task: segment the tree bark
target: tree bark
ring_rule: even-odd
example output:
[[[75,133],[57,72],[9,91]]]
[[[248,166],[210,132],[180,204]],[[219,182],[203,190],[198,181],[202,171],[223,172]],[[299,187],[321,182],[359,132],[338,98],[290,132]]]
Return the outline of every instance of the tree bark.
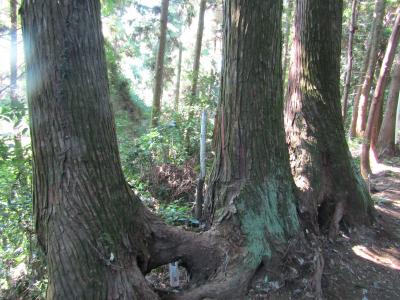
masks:
[[[151,123],[152,127],[158,126],[161,110],[161,101],[163,85],[164,60],[166,43],[166,39],[168,18],[168,12],[169,0],[162,0],[161,16],[160,23],[160,28],[159,45],[156,63],[154,90],[152,108],[152,116]]]
[[[240,298],[247,292],[249,281],[263,260],[271,258],[277,248],[286,251],[285,242],[292,235],[296,234],[299,226],[294,201],[293,187],[285,149],[281,112],[281,60],[280,2],[260,0],[227,3],[226,16],[230,25],[227,29],[228,78],[235,78],[237,74],[253,77],[258,81],[237,81],[245,94],[240,97],[242,105],[256,91],[258,110],[249,102],[242,112],[251,127],[241,126],[240,136],[247,139],[239,147],[239,156],[248,159],[233,168],[243,170],[243,194],[224,209],[232,215],[232,219],[224,218],[209,232],[196,234],[167,226],[147,211],[125,182],[120,164],[113,117],[109,100],[109,91],[100,14],[100,1],[96,0],[37,0],[24,2],[21,10],[27,69],[27,93],[30,117],[34,167],[33,206],[38,239],[47,257],[48,282],[47,299],[159,299],[158,295],[146,284],[143,274],[160,265],[181,259],[190,272],[194,288],[176,295],[175,299]],[[234,51],[239,50],[238,37],[247,39],[239,46],[243,57],[238,74],[235,70]],[[226,120],[232,120],[241,115],[233,105],[233,118],[227,116]],[[262,67],[252,55],[259,53],[264,64]],[[226,102],[233,87],[226,82]],[[258,121],[253,120],[251,108],[258,113]],[[238,28],[234,26],[239,11],[241,16]],[[257,136],[256,130],[263,132],[262,138],[248,139]],[[261,164],[251,159],[251,154],[257,155]],[[250,45],[255,49],[251,54],[246,51]],[[255,166],[256,173],[250,172],[249,166]],[[268,154],[270,165],[263,161]],[[251,29],[245,36],[243,28]],[[229,143],[232,152],[234,145]]]
[[[348,106],[348,98],[350,87],[351,78],[353,61],[353,43],[354,35],[356,30],[357,8],[357,0],[352,0],[352,11],[351,20],[349,26],[349,36],[348,45],[347,62],[344,87],[342,98],[342,109],[343,123],[346,122]]]
[[[367,178],[370,173],[371,175],[370,158],[370,150],[376,161],[378,159],[376,151],[376,146],[379,130],[379,119],[381,112],[383,96],[386,84],[387,78],[392,66],[396,49],[398,45],[400,36],[400,7],[396,11],[397,14],[393,29],[387,45],[380,72],[375,89],[369,113],[366,129],[363,137],[363,141],[361,149],[361,172],[364,178]]]
[[[175,90],[175,96],[174,107],[175,111],[177,111],[179,106],[180,88],[181,78],[182,58],[182,54],[183,50],[182,42],[179,42],[179,48],[178,59],[177,72]]]
[[[356,136],[362,136],[364,132],[366,127],[369,96],[374,75],[376,67],[378,56],[379,39],[381,35],[382,29],[382,25],[385,8],[385,0],[376,0],[374,16],[375,16],[371,31],[372,31],[371,38],[370,46],[371,48],[369,56],[369,61],[367,71],[365,75],[360,97],[356,127]]]
[[[212,225],[220,230],[223,235],[240,247],[233,257],[228,267],[228,274],[242,273],[245,280],[249,280],[263,260],[270,261],[288,241],[290,237],[298,234],[299,226],[295,205],[294,185],[291,177],[283,127],[283,101],[281,55],[282,45],[281,20],[282,2],[271,0],[234,0],[225,2],[224,13],[224,41],[222,86],[217,118],[217,128],[215,132],[216,156],[211,173],[205,206],[204,215],[208,225]],[[236,287],[240,296],[243,288],[242,284]]]
[[[345,137],[340,105],[340,54],[342,11],[343,2],[335,0],[320,1],[304,0],[297,0],[295,21],[294,54],[289,77],[289,84],[285,109],[285,125],[293,175],[300,192],[300,210],[308,220],[318,225],[317,219],[321,228],[330,230],[330,237],[334,237],[338,229],[339,221],[344,217],[351,225],[360,222],[370,222],[369,214],[372,208],[372,203],[365,185],[353,167]]]
[[[379,134],[377,145],[378,149],[379,157],[386,156],[390,157],[395,155],[395,137],[396,117],[396,113],[398,105],[400,86],[400,51],[398,51],[393,68],[391,76],[391,80],[387,102],[384,116],[382,125]]]
[[[27,76],[27,92],[31,125],[31,133],[33,153],[33,206],[38,239],[46,254],[49,280],[46,299],[157,299],[157,295],[148,287],[139,268],[145,269],[149,254],[144,240],[151,233],[144,220],[143,207],[124,180],[120,164],[113,117],[109,100],[109,91],[100,15],[100,1],[35,0],[23,2],[22,14]]]
[[[291,176],[283,126],[281,47],[281,22],[282,2],[273,0],[233,0],[225,2],[224,57],[221,98],[218,111],[217,150],[211,179],[209,215],[213,226],[208,232],[194,233],[167,226],[143,207],[141,203],[125,182],[119,161],[117,142],[109,98],[108,82],[101,26],[100,0],[37,0],[23,2],[22,12],[27,72],[27,84],[34,166],[34,213],[38,239],[47,257],[49,281],[47,299],[159,299],[158,295],[148,287],[143,274],[158,266],[182,259],[190,273],[192,286],[187,290],[167,297],[174,299],[245,299],[250,282],[262,269],[270,281],[279,278],[283,256],[289,262],[288,254],[296,241],[302,238],[295,202],[295,187]],[[336,118],[341,125],[340,108],[337,99]],[[334,218],[340,215],[340,210],[335,210]],[[319,267],[316,277],[323,276]],[[324,265],[319,257],[318,266]],[[311,266],[306,264],[308,273]]]

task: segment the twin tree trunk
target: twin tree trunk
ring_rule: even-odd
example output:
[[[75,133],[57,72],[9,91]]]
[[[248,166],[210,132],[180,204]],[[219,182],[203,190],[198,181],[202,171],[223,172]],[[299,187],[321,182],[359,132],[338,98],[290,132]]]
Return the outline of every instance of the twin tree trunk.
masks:
[[[368,222],[369,214],[372,204],[367,190],[361,178],[354,170],[347,145],[341,116],[340,99],[340,55],[342,8],[342,1],[334,0],[319,1],[307,0],[297,0],[295,21],[294,54],[289,76],[289,84],[285,110],[285,124],[292,168],[295,181],[300,191],[300,211],[305,214],[309,220],[315,224],[318,219],[322,228],[329,226],[331,238],[338,231],[338,223],[343,217],[350,223],[359,222]]]
[[[162,0],[161,14],[160,23],[160,28],[159,45],[156,62],[155,75],[154,87],[153,96],[151,124],[153,128],[159,125],[158,124],[161,112],[161,103],[163,84],[164,62],[166,42],[167,29],[168,17],[168,12],[169,0]]]

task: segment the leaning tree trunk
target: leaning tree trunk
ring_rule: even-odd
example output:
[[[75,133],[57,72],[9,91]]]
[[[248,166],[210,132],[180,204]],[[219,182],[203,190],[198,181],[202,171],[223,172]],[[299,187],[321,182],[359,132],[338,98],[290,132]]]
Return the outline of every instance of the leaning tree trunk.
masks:
[[[394,60],[395,52],[399,42],[400,36],[400,7],[396,11],[397,16],[394,25],[392,32],[387,45],[380,72],[375,89],[369,113],[367,126],[363,137],[363,141],[361,149],[361,155],[360,159],[361,167],[361,172],[364,178],[367,178],[370,173],[371,175],[370,158],[370,150],[376,162],[377,161],[376,144],[379,131],[379,119],[381,114],[383,97],[387,79],[389,73]]]
[[[385,8],[385,0],[376,0],[374,16],[375,16],[374,21],[372,27],[371,39],[370,43],[369,60],[367,71],[365,75],[364,80],[361,91],[359,102],[358,113],[356,127],[356,136],[363,136],[366,127],[369,97],[378,58],[378,54],[379,40],[381,35],[382,29],[382,25]]]
[[[305,0],[297,0],[295,23],[294,54],[289,77],[289,85],[285,109],[285,123],[294,179],[300,191],[300,210],[314,224],[319,220],[322,228],[330,228],[330,237],[334,236],[338,229],[338,224],[342,216],[350,223],[369,221],[369,215],[372,205],[368,192],[361,178],[354,170],[347,145],[341,116],[340,99],[340,52],[342,9],[342,1],[334,0],[319,1]]]
[[[151,123],[152,127],[156,127],[159,121],[161,110],[161,101],[163,84],[164,62],[165,51],[166,43],[167,25],[168,21],[168,12],[169,0],[162,0],[162,4],[160,24],[160,28],[159,45],[156,62],[155,75],[154,90],[153,95],[152,112]]]
[[[379,134],[377,145],[379,157],[386,156],[393,156],[395,153],[395,137],[396,117],[396,113],[398,104],[400,87],[400,51],[398,51],[393,68],[391,76],[391,80],[387,102],[384,116],[382,125]]]
[[[354,36],[356,29],[357,7],[357,0],[352,0],[352,13],[351,20],[349,26],[349,37],[348,44],[347,63],[345,75],[345,80],[343,93],[342,98],[342,109],[343,123],[346,122],[348,106],[348,98],[350,87],[351,78],[353,61],[353,42]]]

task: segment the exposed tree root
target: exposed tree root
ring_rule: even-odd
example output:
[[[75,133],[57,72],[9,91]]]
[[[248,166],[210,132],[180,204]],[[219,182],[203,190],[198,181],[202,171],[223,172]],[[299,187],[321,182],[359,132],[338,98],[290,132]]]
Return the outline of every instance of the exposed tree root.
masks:
[[[340,201],[336,203],[336,204],[334,212],[330,226],[329,233],[329,238],[331,241],[335,240],[336,237],[339,232],[339,224],[343,217],[345,209],[344,205],[344,201]]]
[[[194,299],[243,299],[248,297],[249,290],[265,296],[280,292],[281,288],[285,286],[295,287],[303,293],[311,294],[317,299],[322,299],[322,289],[321,284],[324,262],[319,246],[321,242],[315,235],[307,230],[306,237],[301,233],[299,237],[289,242],[286,251],[278,251],[273,258],[264,258],[257,267],[250,268],[246,262],[248,254],[246,248],[239,245],[232,244],[217,228],[201,233],[188,232],[180,228],[167,226],[155,217],[150,215],[153,234],[152,241],[149,245],[150,257],[147,267],[147,272],[156,267],[179,259],[191,274],[190,287],[186,290],[177,293],[164,290],[157,291],[161,299],[175,300]]]

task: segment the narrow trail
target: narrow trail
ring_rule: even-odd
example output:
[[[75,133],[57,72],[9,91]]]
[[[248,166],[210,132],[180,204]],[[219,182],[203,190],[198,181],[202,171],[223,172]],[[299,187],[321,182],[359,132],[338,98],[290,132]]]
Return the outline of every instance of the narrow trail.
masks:
[[[371,178],[371,194],[375,203],[376,212],[374,225],[370,228],[361,228],[356,231],[342,232],[336,243],[327,243],[324,249],[325,267],[322,282],[325,299],[358,299],[362,300],[383,299],[400,299],[400,157],[373,166],[374,174]]]

